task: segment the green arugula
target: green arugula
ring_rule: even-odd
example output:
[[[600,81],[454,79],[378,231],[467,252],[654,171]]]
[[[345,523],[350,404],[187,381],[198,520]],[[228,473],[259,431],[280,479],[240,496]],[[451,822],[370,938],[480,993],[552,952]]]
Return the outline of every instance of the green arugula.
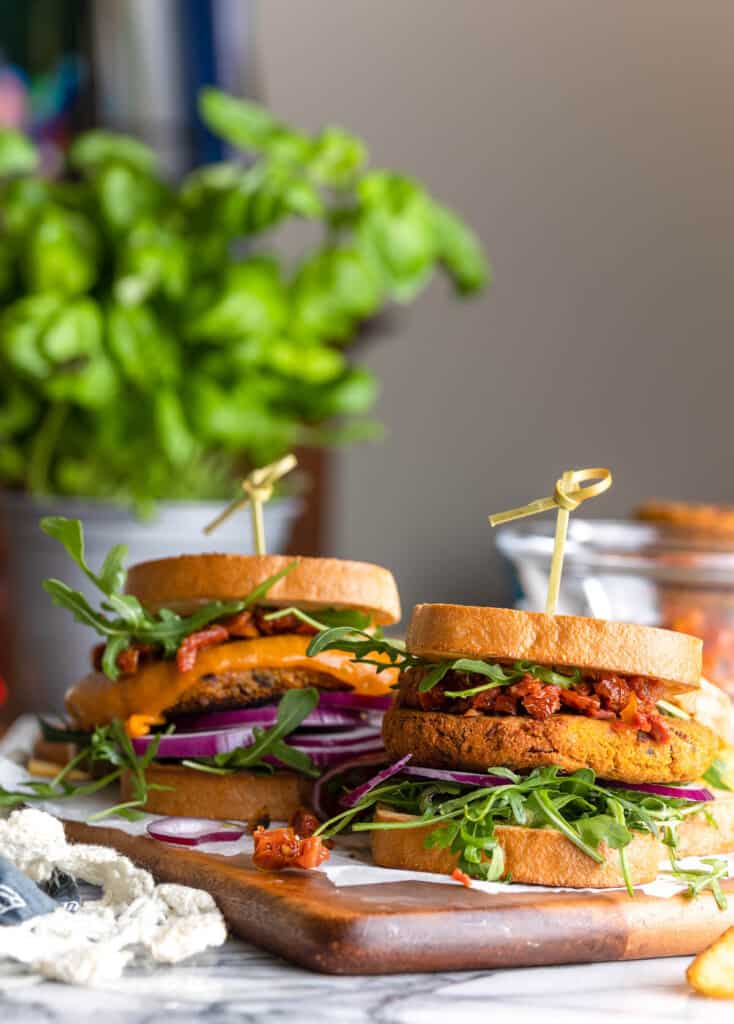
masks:
[[[728,906],[728,900],[720,885],[720,880],[728,877],[729,871],[728,863],[725,859],[713,858],[702,858],[702,862],[707,868],[689,869],[684,869],[679,866],[674,854],[674,846],[669,846],[669,855],[671,867],[671,872],[678,881],[686,883],[687,887],[686,895],[690,898],[696,898],[702,891],[710,890],[719,909],[726,910]]]
[[[317,610],[313,616],[294,606],[276,610],[264,616],[266,621],[274,621],[291,616],[321,632],[336,627],[348,627],[358,630],[363,630],[369,625],[371,620],[368,614],[352,609],[337,609],[329,608]]]
[[[242,600],[229,602],[211,601],[186,618],[164,607],[154,614],[148,613],[135,596],[122,594],[126,576],[123,564],[127,549],[125,545],[117,545],[110,550],[99,573],[95,573],[86,563],[83,527],[79,520],[60,517],[46,517],[40,521],[44,532],[61,543],[75,563],[104,596],[100,611],[95,610],[81,593],[56,579],[45,579],[43,587],[51,596],[54,604],[70,611],[77,621],[89,626],[106,639],[101,668],[108,678],[116,680],[119,675],[117,656],[135,642],[162,648],[165,657],[173,657],[185,638],[220,618],[236,614],[260,602],[275,583],[293,570],[297,564],[295,560],[257,586]]]
[[[419,692],[427,692],[440,683],[449,671],[459,671],[488,678],[490,682],[467,689],[445,692],[448,697],[468,697],[493,688],[511,684],[528,673],[543,682],[567,689],[581,681],[581,672],[577,669],[572,669],[570,675],[560,673],[551,668],[528,661],[516,661],[511,667],[485,661],[463,658],[436,662],[408,653],[401,641],[367,633],[363,630],[344,625],[324,630],[312,640],[307,653],[313,656],[325,650],[334,649],[352,653],[355,661],[376,666],[378,672],[390,668],[397,668],[402,672],[412,668],[428,669],[418,685]],[[380,654],[384,660],[378,660],[368,655]]]
[[[318,705],[319,695],[315,687],[303,689],[291,689],[283,696],[278,706],[276,722],[268,729],[253,728],[254,743],[246,747],[239,747],[231,751],[204,758],[184,760],[183,764],[194,769],[220,775],[229,775],[239,770],[256,768],[272,773],[273,767],[264,758],[270,757],[300,773],[316,778],[320,773],[307,754],[286,744],[283,739],[296,729],[301,723]]]
[[[0,807],[12,808],[36,801],[52,800],[88,796],[103,789],[120,778],[125,771],[130,771],[133,799],[107,808],[91,816],[89,820],[99,820],[111,816],[120,816],[132,821],[141,818],[149,790],[166,790],[172,787],[147,782],[145,772],[157,753],[161,737],[155,737],[141,757],[136,754],[121,722],[116,720],[106,725],[99,726],[90,734],[79,734],[42,723],[44,736],[60,741],[80,743],[83,739],[85,744],[76,756],[63,766],[55,777],[49,781],[29,781],[23,784],[24,790],[11,791],[0,787]],[[68,778],[71,771],[83,763],[87,765],[102,764],[113,768],[100,777],[78,784],[71,783]]]
[[[436,826],[426,839],[426,846],[450,849],[458,858],[458,867],[474,878],[499,882],[505,874],[504,856],[496,834],[496,825],[520,825],[530,828],[554,828],[598,864],[603,862],[602,843],[619,853],[622,873],[628,890],[632,889],[625,851],[635,832],[647,833],[668,842],[678,823],[698,810],[698,805],[682,799],[660,797],[634,791],[609,789],[598,783],[591,768],[564,775],[556,766],[537,768],[524,777],[504,767],[489,771],[508,780],[503,786],[469,787],[458,783],[415,779],[391,780],[375,788],[353,808],[340,813],[320,827],[317,834],[332,836],[350,825],[354,831],[405,829],[427,826]],[[379,802],[413,817],[410,821],[379,823],[362,819]]]
[[[313,657],[325,650],[338,650],[352,654],[355,662],[373,665],[378,673],[391,668],[398,668],[401,672],[416,666],[423,667],[427,662],[406,652],[404,642],[382,636],[378,633],[372,634],[345,624],[326,630],[313,637],[307,649],[307,656]],[[380,654],[385,660],[370,658],[369,654]]]
[[[723,758],[716,758],[711,765],[701,777],[713,787],[719,789],[734,791],[734,779],[732,779],[730,767]]]

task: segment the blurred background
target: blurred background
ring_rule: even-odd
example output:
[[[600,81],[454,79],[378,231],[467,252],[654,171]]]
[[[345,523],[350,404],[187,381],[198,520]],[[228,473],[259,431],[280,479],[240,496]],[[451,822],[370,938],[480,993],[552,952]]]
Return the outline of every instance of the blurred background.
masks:
[[[130,133],[156,151],[164,180],[177,183],[194,168],[232,159],[239,130],[206,130],[197,112],[197,92],[207,84],[264,105],[271,115],[316,141],[304,179],[344,198],[361,171],[351,132],[367,146],[371,168],[399,168],[400,178],[376,178],[357,190],[356,247],[380,260],[379,296],[368,296],[373,264],[345,284],[332,265],[295,269],[304,334],[279,325],[278,376],[278,422],[260,390],[226,391],[210,356],[222,338],[201,317],[224,298],[211,290],[181,322],[204,324],[181,359],[209,378],[208,404],[191,383],[161,383],[183,402],[151,412],[170,462],[176,488],[159,475],[138,493],[122,477],[101,486],[111,455],[88,470],[83,439],[101,430],[67,390],[43,391],[43,403],[70,405],[68,456],[45,467],[35,437],[47,421],[38,410],[7,442],[6,559],[38,559],[41,574],[51,557],[33,531],[42,501],[116,497],[124,500],[225,500],[234,471],[296,446],[306,471],[277,537],[293,550],[375,561],[394,569],[406,610],[418,600],[501,604],[521,597],[537,605],[542,586],[523,565],[513,577],[501,563],[486,515],[550,493],[560,472],[573,466],[610,466],[615,487],[581,513],[619,519],[650,496],[719,503],[734,502],[730,452],[734,264],[732,260],[734,137],[728,127],[734,75],[734,10],[728,0],[589,3],[577,0],[516,4],[506,0],[306,0],[24,0],[0,9],[0,123],[32,135],[45,175],[64,174],[64,156],[78,133],[97,126]],[[663,548],[649,532],[603,535],[601,547],[625,555],[635,586],[591,606],[588,588],[566,608],[661,621],[666,598],[654,576]],[[675,535],[673,563],[690,577],[666,576],[668,589],[726,594],[734,579],[725,529],[699,528]],[[265,230],[281,262],[303,259],[303,221],[323,219],[299,178],[278,214],[241,232],[259,244]],[[143,289],[142,305],[185,303],[194,286],[163,293],[127,249],[110,294],[130,313]],[[224,184],[209,178],[187,208],[186,227],[216,218]],[[110,165],[81,155],[70,177],[85,178],[108,220],[116,198],[98,184]],[[17,341],[5,341],[5,405],[28,386]],[[331,412],[363,424],[348,436],[386,436],[331,449]],[[100,549],[127,537],[116,519],[100,527]],[[23,280],[10,286],[5,305],[43,290]],[[710,577],[692,579],[691,546],[703,552]],[[251,333],[224,326],[227,345],[250,344]],[[540,562],[548,555],[544,524],[534,523]],[[348,353],[348,368],[329,364],[321,349]],[[200,444],[214,460],[187,473]],[[351,135],[324,141],[323,126],[340,125]],[[137,427],[120,412],[121,437],[132,441]],[[157,554],[155,515],[143,532]],[[344,291],[347,320],[328,303]],[[159,534],[183,536],[164,516]],[[189,508],[191,538],[204,514]],[[147,357],[155,366],[163,359],[157,340]],[[491,286],[476,239],[494,268]],[[310,369],[292,345],[307,344]],[[124,530],[143,530],[133,511]],[[602,575],[586,561],[578,576]],[[25,241],[19,265],[37,250]],[[107,430],[115,412],[98,413]]]

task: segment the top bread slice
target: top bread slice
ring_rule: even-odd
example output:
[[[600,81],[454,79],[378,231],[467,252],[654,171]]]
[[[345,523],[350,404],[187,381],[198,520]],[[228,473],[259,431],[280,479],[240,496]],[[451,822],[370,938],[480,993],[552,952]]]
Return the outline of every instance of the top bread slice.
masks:
[[[575,616],[553,615],[500,608],[441,604],[421,604],[414,607],[406,638],[407,651],[432,661],[462,657],[505,661],[526,660],[542,664],[656,678],[664,682],[671,693],[699,689],[703,644],[699,638],[664,629]]]
[[[398,591],[393,575],[389,570],[373,564],[330,558],[291,557],[279,555],[252,555],[203,554],[181,556],[138,563],[129,569],[125,592],[136,596],[151,613],[165,607],[181,614],[190,614],[203,604],[213,600],[236,601],[245,598],[257,586],[295,561],[298,565],[270,588],[260,604],[275,607],[297,606],[305,610],[320,608],[351,609],[367,613],[375,624],[388,625],[398,621],[401,613]]]

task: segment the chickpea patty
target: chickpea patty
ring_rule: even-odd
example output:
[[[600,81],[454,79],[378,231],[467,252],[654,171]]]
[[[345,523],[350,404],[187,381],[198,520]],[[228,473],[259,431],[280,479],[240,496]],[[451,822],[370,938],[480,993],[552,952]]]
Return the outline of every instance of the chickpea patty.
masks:
[[[694,781],[709,767],[718,750],[719,740],[712,731],[695,721],[668,720],[669,739],[663,742],[655,742],[632,727],[613,722],[574,715],[556,714],[542,721],[527,717],[466,716],[393,707],[386,713],[383,726],[384,744],[390,755],[397,758],[411,752],[416,765],[462,770],[483,771],[490,767],[502,766],[519,771],[552,764],[568,772],[590,766],[600,778],[639,783]]]

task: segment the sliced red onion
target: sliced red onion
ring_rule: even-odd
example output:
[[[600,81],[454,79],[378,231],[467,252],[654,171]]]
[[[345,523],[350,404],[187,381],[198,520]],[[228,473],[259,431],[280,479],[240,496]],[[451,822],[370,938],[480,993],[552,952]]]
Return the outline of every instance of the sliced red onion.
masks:
[[[512,779],[492,774],[485,774],[439,769],[426,768],[414,766],[404,769],[404,774],[411,776],[485,787],[501,786],[514,783]]]
[[[287,743],[305,748],[334,747],[350,745],[377,738],[381,740],[381,731],[375,727],[364,726],[360,728],[345,729],[337,732],[333,731],[327,732],[315,732],[303,730],[301,726],[286,738]]]
[[[411,758],[413,754],[408,754],[397,761],[383,769],[370,779],[343,796],[340,801],[341,806],[348,808],[354,807],[359,801],[376,787],[404,769],[404,767]]]
[[[133,739],[132,744],[136,754],[142,755],[153,740],[160,738],[156,756],[160,759],[192,759],[213,756],[251,745],[254,739],[253,727],[241,726],[232,728],[190,733],[175,733],[158,737],[150,735]],[[287,743],[310,755],[316,764],[331,763],[338,757],[342,759],[382,748],[382,741],[380,731],[366,726],[360,729],[346,729],[340,732],[302,733],[299,729],[286,738]]]
[[[370,710],[385,711],[389,709],[394,701],[391,693],[380,695],[371,695],[359,694],[352,691],[334,691],[320,690],[319,695],[319,706],[325,708],[351,708],[363,710]]]
[[[213,843],[235,841],[246,833],[245,825],[229,825],[220,821],[198,818],[176,817],[164,817],[151,822],[147,827],[148,834],[156,840],[179,845],[194,846],[206,843]]]
[[[366,741],[349,747],[325,748],[303,748],[294,743],[288,744],[307,754],[316,767],[324,768],[342,764],[356,757],[367,754],[382,753],[384,749],[380,737],[370,741]],[[280,764],[276,759],[267,756],[263,759],[273,764]]]
[[[186,732],[209,731],[216,729],[225,729],[237,725],[260,726],[271,726],[277,719],[277,705],[270,704],[255,708],[243,708],[183,717],[178,720],[181,728]],[[332,709],[319,706],[303,720],[302,726],[324,727],[347,726],[360,722],[363,718],[359,711],[336,708]]]
[[[716,798],[708,789],[701,787],[672,786],[661,784],[646,784],[628,783],[615,780],[603,780],[599,779],[598,784],[606,788],[620,789],[644,793],[659,796],[684,799],[694,802],[707,802],[712,801]]]
[[[332,807],[328,807],[327,800],[328,787],[332,780],[355,769],[376,767],[386,763],[387,755],[383,748],[380,752],[360,756],[343,761],[335,765],[323,774],[315,781],[312,792],[312,806],[318,818],[324,821],[333,815]]]

